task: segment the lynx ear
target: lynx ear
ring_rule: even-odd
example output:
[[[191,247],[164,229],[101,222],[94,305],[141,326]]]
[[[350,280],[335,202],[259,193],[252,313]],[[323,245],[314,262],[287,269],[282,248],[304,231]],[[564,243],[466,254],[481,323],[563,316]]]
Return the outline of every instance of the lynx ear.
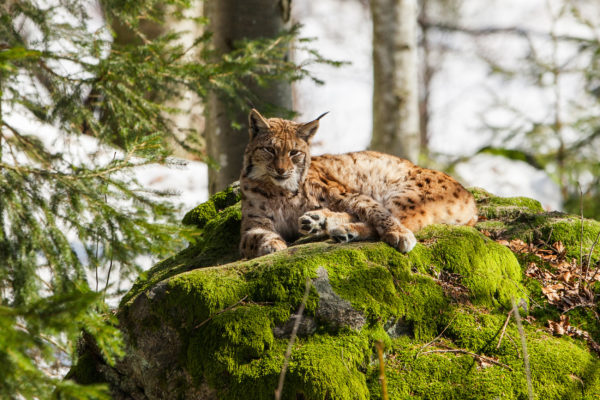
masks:
[[[314,135],[318,129],[319,125],[319,120],[330,112],[325,112],[314,120],[310,122],[304,124],[299,127],[297,132],[297,136],[309,143],[309,141]]]
[[[254,138],[263,131],[270,129],[270,127],[267,121],[256,109],[252,109],[249,115],[249,129],[250,139]]]

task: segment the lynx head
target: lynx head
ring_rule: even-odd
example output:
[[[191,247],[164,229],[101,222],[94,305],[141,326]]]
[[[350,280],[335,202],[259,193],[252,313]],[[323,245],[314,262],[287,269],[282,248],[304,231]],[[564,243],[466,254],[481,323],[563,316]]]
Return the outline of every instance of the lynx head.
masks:
[[[249,115],[249,142],[244,153],[244,169],[241,176],[270,183],[290,191],[297,191],[300,183],[304,180],[310,164],[310,141],[318,129],[319,121],[326,113],[314,120],[304,124],[278,118],[265,119],[257,110],[253,109]]]

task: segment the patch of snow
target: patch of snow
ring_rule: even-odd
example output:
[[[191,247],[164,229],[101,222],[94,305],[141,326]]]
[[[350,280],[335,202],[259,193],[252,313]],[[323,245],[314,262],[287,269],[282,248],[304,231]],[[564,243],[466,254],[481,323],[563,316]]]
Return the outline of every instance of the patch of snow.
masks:
[[[483,188],[497,195],[506,197],[523,196],[538,199],[546,210],[557,210],[562,208],[560,189],[557,184],[550,180],[545,172],[535,168],[525,162],[509,160],[500,156],[480,154],[468,161],[456,165],[456,171],[465,185]]]

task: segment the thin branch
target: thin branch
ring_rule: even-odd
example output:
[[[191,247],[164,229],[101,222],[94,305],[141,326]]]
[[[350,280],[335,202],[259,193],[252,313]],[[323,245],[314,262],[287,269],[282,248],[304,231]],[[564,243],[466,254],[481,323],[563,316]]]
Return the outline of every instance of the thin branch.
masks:
[[[287,349],[285,354],[284,361],[280,375],[277,389],[275,391],[275,400],[280,400],[281,399],[284,382],[287,369],[293,346],[301,320],[302,316],[310,291],[311,285],[312,287],[310,278],[307,278],[306,282],[306,286],[304,295],[296,316]]]
[[[584,275],[583,271],[584,268],[583,263],[583,245],[584,227],[583,204],[583,194],[581,186],[579,182],[577,182],[578,187],[580,195],[580,207],[581,221],[580,244],[579,263],[580,267],[582,270],[582,277],[583,275],[584,279],[587,278],[587,267]]]
[[[470,28],[463,26],[431,21],[419,18],[418,23],[423,27],[429,29],[436,29],[442,31],[463,33],[473,36],[487,36],[499,34],[512,34],[518,36],[527,38],[532,37],[551,39],[550,34],[518,27],[497,27],[475,28]],[[564,41],[595,43],[594,40],[576,36],[564,35],[556,35],[555,38],[559,40]]]
[[[38,333],[39,337],[54,346],[66,355],[70,355],[70,352],[62,345],[57,342],[50,336],[46,335],[42,333]],[[35,336],[35,334],[29,330],[29,328],[23,324],[17,322],[15,325],[17,328],[21,329],[29,334],[33,336]]]
[[[423,350],[432,344],[439,339],[456,318],[458,314],[455,314],[453,318],[451,320],[437,336],[432,340],[420,348],[415,357],[416,358],[421,354]]]
[[[510,310],[504,323],[502,328],[498,343],[496,347],[496,349],[499,349],[500,346],[506,331],[507,326],[511,317],[512,311],[513,310]]]
[[[500,366],[509,370],[512,371],[511,367],[507,365],[495,360],[492,358],[475,353],[466,350],[460,349],[435,349],[437,350],[432,350],[421,353],[424,355],[426,354],[437,353],[458,353],[470,355],[482,361],[488,362],[498,366]]]
[[[205,324],[210,321],[215,317],[221,314],[234,308],[245,300],[248,296],[249,295],[246,295],[243,297],[235,303],[217,312],[216,313],[200,323],[194,327],[194,329],[198,329],[199,328]]]

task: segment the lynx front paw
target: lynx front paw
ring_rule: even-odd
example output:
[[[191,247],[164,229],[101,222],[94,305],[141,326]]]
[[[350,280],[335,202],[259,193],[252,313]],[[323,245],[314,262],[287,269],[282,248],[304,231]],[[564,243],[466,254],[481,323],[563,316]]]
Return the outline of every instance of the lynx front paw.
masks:
[[[312,211],[304,213],[299,219],[299,230],[301,234],[306,235],[323,235],[326,233],[327,219],[325,215],[321,211],[317,210],[316,211]]]
[[[288,248],[285,242],[279,239],[272,239],[260,245],[257,250],[257,256],[261,256],[269,254],[277,251],[282,250]]]
[[[411,251],[416,245],[417,241],[413,233],[410,230],[406,229],[401,231],[390,231],[385,233],[381,238],[382,240],[398,250],[403,253],[407,253]]]

